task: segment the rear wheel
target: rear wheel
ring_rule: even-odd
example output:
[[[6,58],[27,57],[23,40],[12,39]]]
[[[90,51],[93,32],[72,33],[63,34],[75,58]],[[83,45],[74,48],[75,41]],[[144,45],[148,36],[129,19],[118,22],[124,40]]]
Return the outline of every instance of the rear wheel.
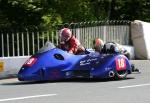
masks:
[[[127,77],[127,73],[128,75],[127,68],[126,70],[116,71],[115,75],[115,79],[125,79]]]

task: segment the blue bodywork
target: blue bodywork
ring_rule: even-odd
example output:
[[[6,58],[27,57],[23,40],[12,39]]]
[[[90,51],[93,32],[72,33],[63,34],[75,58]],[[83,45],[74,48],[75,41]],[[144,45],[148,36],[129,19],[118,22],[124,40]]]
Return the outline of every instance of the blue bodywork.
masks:
[[[117,54],[101,54],[97,52],[92,51],[88,51],[90,52],[84,54],[78,55],[71,54],[58,48],[52,48],[52,49],[39,53],[37,53],[29,58],[30,59],[26,61],[21,68],[18,74],[18,79],[21,81],[35,81],[56,80],[74,78],[110,78],[115,77],[116,73],[118,73],[123,70],[122,69],[118,70],[116,69],[119,62],[119,66],[124,67],[123,71],[126,71],[128,75],[129,74],[131,73],[131,65],[129,61],[124,55],[116,53]]]

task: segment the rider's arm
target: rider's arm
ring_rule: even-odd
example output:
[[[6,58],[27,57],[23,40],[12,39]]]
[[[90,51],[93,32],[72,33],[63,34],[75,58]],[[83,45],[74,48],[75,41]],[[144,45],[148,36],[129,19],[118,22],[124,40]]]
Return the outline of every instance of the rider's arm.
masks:
[[[75,40],[74,39],[70,41],[70,44],[68,52],[70,53],[74,53],[75,54],[77,52],[78,46]]]

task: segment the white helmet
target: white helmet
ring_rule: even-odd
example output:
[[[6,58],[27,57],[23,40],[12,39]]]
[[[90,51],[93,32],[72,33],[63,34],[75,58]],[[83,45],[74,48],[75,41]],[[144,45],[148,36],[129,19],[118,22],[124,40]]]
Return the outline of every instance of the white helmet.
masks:
[[[103,51],[107,53],[112,53],[119,52],[119,49],[116,43],[112,42],[107,42],[104,46]]]

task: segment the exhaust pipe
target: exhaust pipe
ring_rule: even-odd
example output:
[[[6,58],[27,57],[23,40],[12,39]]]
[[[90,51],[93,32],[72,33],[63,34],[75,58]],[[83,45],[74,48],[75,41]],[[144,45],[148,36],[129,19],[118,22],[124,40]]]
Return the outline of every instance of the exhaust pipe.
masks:
[[[113,71],[109,71],[109,77],[111,77],[111,78],[115,76],[115,73]]]

